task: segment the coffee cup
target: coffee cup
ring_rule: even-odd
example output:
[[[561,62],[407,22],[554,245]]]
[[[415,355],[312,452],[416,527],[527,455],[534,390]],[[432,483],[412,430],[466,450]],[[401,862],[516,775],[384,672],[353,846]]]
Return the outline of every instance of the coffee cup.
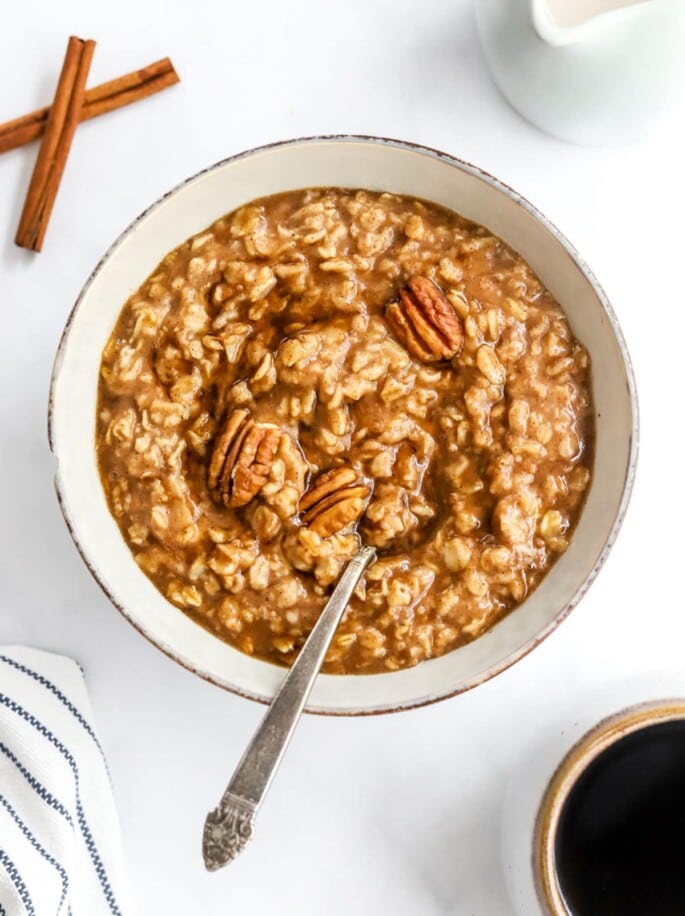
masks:
[[[668,916],[685,912],[685,829],[685,691],[678,684],[678,698],[655,698],[653,682],[644,702],[633,703],[640,692],[640,684],[610,686],[603,697],[586,696],[562,711],[560,718],[548,722],[512,773],[503,808],[502,841],[503,868],[514,911],[522,916],[602,916],[606,914]],[[634,704],[616,712],[615,697],[623,695]]]
[[[589,732],[567,753],[546,788],[536,821],[533,865],[536,887],[543,909],[552,916],[599,916],[605,914],[669,916],[685,912],[685,832],[682,827],[685,810],[685,700],[666,700],[634,707],[606,719]]]

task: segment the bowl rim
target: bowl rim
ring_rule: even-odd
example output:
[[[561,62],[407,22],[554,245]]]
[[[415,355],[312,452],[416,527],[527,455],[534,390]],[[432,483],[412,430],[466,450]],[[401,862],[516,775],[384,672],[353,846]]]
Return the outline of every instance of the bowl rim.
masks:
[[[557,612],[545,627],[526,643],[489,668],[454,689],[406,702],[367,708],[347,708],[337,709],[306,707],[304,711],[313,714],[339,717],[366,716],[406,711],[431,705],[466,692],[486,682],[511,667],[543,642],[568,616],[589,590],[611,551],[625,519],[634,486],[639,446],[640,422],[637,390],[632,363],[625,339],[610,301],[591,269],[576,249],[560,230],[526,198],[507,184],[480,167],[442,150],[411,141],[372,135],[343,133],[314,135],[270,142],[228,156],[202,169],[181,181],[150,204],[123,229],[98,260],[83,285],[69,313],[58,344],[50,379],[47,420],[48,445],[58,460],[54,433],[56,388],[70,332],[81,304],[104,265],[115,251],[136,229],[143,220],[189,184],[230,164],[263,152],[293,146],[323,143],[364,143],[408,151],[439,160],[482,181],[510,199],[541,225],[561,246],[593,290],[608,320],[622,359],[630,407],[630,440],[620,501],[603,545],[590,571],[569,600]],[[110,602],[141,635],[173,661],[210,683],[236,695],[269,706],[272,700],[232,683],[221,682],[176,655],[173,650],[144,629],[110,591],[87,554],[67,510],[61,488],[59,467],[53,479],[58,503],[70,535],[85,565]]]

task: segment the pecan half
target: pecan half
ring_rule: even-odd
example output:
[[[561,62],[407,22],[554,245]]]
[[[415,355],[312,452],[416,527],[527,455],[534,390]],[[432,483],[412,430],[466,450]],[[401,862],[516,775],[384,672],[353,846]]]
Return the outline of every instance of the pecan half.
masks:
[[[266,481],[281,438],[281,430],[274,425],[254,422],[246,409],[235,409],[227,418],[215,443],[208,472],[208,486],[215,501],[227,507],[238,508],[247,504],[261,489]]]
[[[464,342],[464,333],[461,320],[439,286],[427,277],[416,275],[409,279],[407,286],[400,291],[399,298],[388,303],[385,312],[386,319],[393,333],[411,354],[426,362],[449,360],[460,353]]]
[[[317,477],[302,497],[300,502],[301,522],[321,537],[327,537],[342,530],[359,519],[370,494],[370,488],[351,467],[339,467],[325,472]]]

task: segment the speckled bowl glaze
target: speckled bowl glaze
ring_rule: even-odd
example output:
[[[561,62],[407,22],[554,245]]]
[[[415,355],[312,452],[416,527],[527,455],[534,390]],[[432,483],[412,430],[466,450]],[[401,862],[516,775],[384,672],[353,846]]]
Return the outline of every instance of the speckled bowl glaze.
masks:
[[[252,699],[269,701],[283,679],[284,670],[239,652],[200,627],[166,600],[139,569],[108,510],[98,474],[94,446],[97,385],[101,352],[124,302],[167,252],[226,213],[255,198],[301,187],[332,186],[385,190],[435,201],[491,229],[524,257],[563,306],[575,334],[588,348],[594,365],[593,384],[596,419],[596,452],[593,482],[571,546],[525,603],[473,643],[410,669],[366,676],[320,675],[311,698],[309,711],[336,714],[365,714],[403,710],[444,699],[478,685],[514,663],[541,642],[569,613],[590,585],[607,556],[625,514],[635,470],[637,446],[637,406],[632,369],[620,329],[604,293],[574,249],[555,228],[521,196],[485,172],[444,153],[404,142],[370,137],[336,136],[311,138],[278,143],[233,156],[192,177],[157,201],[128,227],[101,259],[86,283],[69,318],[56,356],[50,396],[49,429],[50,445],[58,461],[56,487],[64,517],[82,557],[111,601],[143,635],[182,665],[218,685]]]

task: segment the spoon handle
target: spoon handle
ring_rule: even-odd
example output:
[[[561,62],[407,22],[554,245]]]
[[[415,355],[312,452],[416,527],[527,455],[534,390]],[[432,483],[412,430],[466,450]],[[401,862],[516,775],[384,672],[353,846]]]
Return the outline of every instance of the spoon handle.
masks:
[[[234,860],[252,837],[256,813],[270,785],[294,731],[337,627],[354,590],[366,568],[375,557],[374,548],[362,547],[347,565],[337,585],[245,752],[219,804],[207,817],[204,830],[203,851],[205,866],[211,872]]]

